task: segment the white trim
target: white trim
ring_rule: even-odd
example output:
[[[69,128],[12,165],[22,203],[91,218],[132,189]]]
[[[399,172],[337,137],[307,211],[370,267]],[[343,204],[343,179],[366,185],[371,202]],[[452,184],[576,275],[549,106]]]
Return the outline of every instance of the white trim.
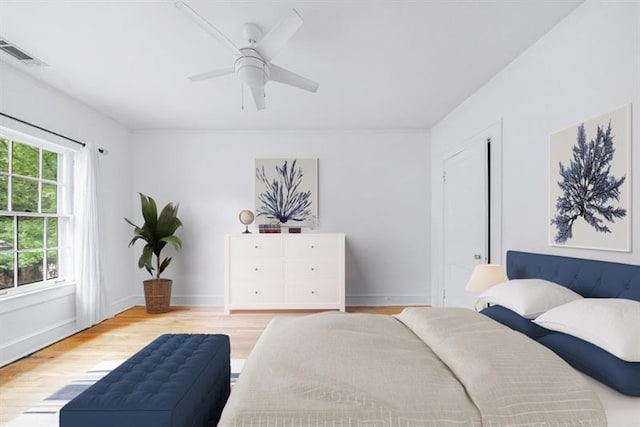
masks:
[[[200,294],[194,294],[192,295],[172,295],[171,301],[173,305],[198,306],[224,307],[224,295]],[[144,296],[142,296],[142,302],[144,306]]]
[[[0,314],[4,314],[17,310],[63,298],[69,295],[75,295],[75,282],[68,282],[60,284],[51,284],[41,287],[21,292],[11,293],[0,296]]]
[[[427,305],[431,304],[428,295],[354,295],[346,297],[346,306],[382,306],[405,305]],[[224,307],[224,295],[172,295],[171,304],[175,306],[202,307]],[[131,305],[125,309],[135,306],[145,306],[144,295],[135,295],[129,299]]]
[[[174,306],[207,307],[224,307],[224,295],[202,294],[196,294],[192,295],[171,295],[171,305]],[[144,295],[133,295],[130,299],[134,306],[145,306],[145,302]]]
[[[493,234],[490,236],[492,244],[491,259],[491,263],[501,263],[506,266],[506,253],[503,252],[503,220],[502,222],[503,213],[503,123],[502,118],[499,121],[490,126],[490,128],[496,127],[496,135],[492,134],[491,165],[491,170],[495,172],[495,179],[491,179],[491,198],[492,202],[491,209],[491,230]]]
[[[107,316],[108,318],[112,317],[129,309],[137,305],[139,305],[136,296],[127,296],[111,303],[107,311]]]
[[[72,218],[75,216],[71,215],[48,213],[25,212],[15,211],[8,211],[0,210],[0,215],[5,216],[27,217],[31,217],[42,218],[42,217],[49,218]]]
[[[34,146],[41,147],[47,150],[62,154],[76,153],[83,147],[78,144],[64,140],[64,139],[16,121],[0,116],[0,134],[18,142]]]
[[[55,343],[72,335],[80,331],[75,325],[75,318],[69,318],[49,326],[36,331],[28,335],[4,344],[0,348],[0,367],[10,363],[28,355],[45,347]]]
[[[276,135],[280,134],[287,135],[295,134],[312,135],[316,134],[325,135],[335,135],[372,134],[424,134],[429,135],[431,129],[425,128],[392,128],[388,129],[245,129],[168,129],[164,130],[152,129],[146,129],[132,130],[131,133],[135,135],[147,135],[200,134],[228,134],[232,135],[255,134],[265,134]]]
[[[430,300],[428,295],[352,295],[346,297],[346,305],[351,307],[376,306],[412,305],[427,305],[431,304]]]
[[[23,133],[7,127],[0,126],[0,135],[7,138],[10,142],[8,153],[8,165],[7,172],[1,172],[0,175],[7,176],[7,193],[8,207],[13,207],[13,180],[19,178],[37,183],[37,207],[36,212],[26,212],[15,210],[0,211],[0,215],[13,218],[13,229],[14,241],[12,251],[14,258],[14,278],[12,287],[0,291],[0,302],[6,296],[15,296],[29,293],[33,290],[37,291],[44,287],[48,287],[57,282],[64,281],[64,270],[62,266],[65,262],[66,252],[60,243],[63,239],[62,226],[65,218],[70,216],[61,213],[61,204],[67,192],[74,188],[65,180],[69,177],[62,172],[69,161],[73,159],[75,151],[68,148],[66,144],[59,144],[50,141],[60,139],[52,135],[46,135],[46,139],[33,136],[32,131],[37,131],[37,129],[29,127],[29,133]],[[43,256],[42,264],[43,276],[41,281],[22,285],[34,288],[26,290],[18,284],[19,275],[18,260],[19,254],[27,252],[42,252]],[[42,246],[38,248],[19,249],[17,220],[22,217],[40,218],[44,219]],[[14,174],[13,163],[14,143],[25,145],[38,150],[38,176],[36,177]],[[55,181],[43,178],[43,154],[45,150],[56,154],[58,173]],[[43,184],[56,184],[56,212],[42,212]],[[51,279],[47,279],[47,266],[48,254],[50,250],[58,250],[58,277]],[[54,247],[47,247],[48,235],[48,222],[45,218],[56,218],[58,222],[58,245]],[[7,119],[19,128],[20,123]],[[7,120],[0,120],[1,125]],[[40,135],[45,132],[35,132]]]
[[[434,160],[438,160],[439,174],[440,178],[434,184],[440,186],[438,206],[444,206],[444,184],[441,177],[444,171],[444,163],[447,159],[463,149],[472,141],[482,138],[491,138],[491,236],[491,250],[490,254],[491,262],[504,264],[507,255],[503,251],[503,203],[502,199],[503,187],[503,119],[501,118],[456,144],[449,149],[434,156]],[[431,303],[435,306],[442,306],[444,288],[443,284],[444,276],[444,216],[441,210],[440,215],[440,223],[437,228],[432,223],[432,239],[440,244],[440,250],[432,255],[432,270],[431,279],[432,277]],[[439,256],[439,259],[433,258]]]
[[[71,324],[75,324],[75,318],[68,318],[61,321],[35,331],[25,336],[0,344],[0,352],[4,351],[8,348],[16,345],[25,341],[30,340],[50,331],[61,327],[67,325]]]

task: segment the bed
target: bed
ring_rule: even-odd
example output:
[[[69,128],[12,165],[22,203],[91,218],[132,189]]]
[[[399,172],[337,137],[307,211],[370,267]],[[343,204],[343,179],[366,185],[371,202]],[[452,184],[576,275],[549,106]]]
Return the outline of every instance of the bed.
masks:
[[[627,426],[640,425],[640,398],[619,395],[577,371],[547,347],[522,333],[491,318],[467,309],[445,308],[411,308],[396,316],[364,314],[322,313],[308,316],[275,318],[268,326],[253,350],[222,414],[219,426],[506,426],[510,425],[571,426],[606,426]],[[583,276],[592,278],[593,272],[575,268],[582,262],[591,269],[591,261],[578,260],[567,263],[541,255],[509,252],[507,269],[510,277],[561,277],[564,285],[581,289]],[[638,274],[619,264],[605,263],[606,271],[618,271],[633,279],[620,282],[623,295],[634,295],[640,285],[633,278]],[[600,281],[609,277],[603,274]]]

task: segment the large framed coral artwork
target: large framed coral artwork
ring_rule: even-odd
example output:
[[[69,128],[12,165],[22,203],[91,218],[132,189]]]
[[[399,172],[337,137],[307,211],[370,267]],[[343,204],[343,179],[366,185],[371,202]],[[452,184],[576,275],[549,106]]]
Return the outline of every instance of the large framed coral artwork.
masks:
[[[315,227],[318,216],[318,159],[304,159],[292,158],[270,159],[263,158],[255,160],[255,198],[256,224],[266,224],[279,223],[283,225],[297,227]]]
[[[549,237],[551,246],[583,248],[627,252],[631,250],[631,169],[630,165],[631,125],[631,106],[627,105],[553,134],[550,139],[549,220]]]

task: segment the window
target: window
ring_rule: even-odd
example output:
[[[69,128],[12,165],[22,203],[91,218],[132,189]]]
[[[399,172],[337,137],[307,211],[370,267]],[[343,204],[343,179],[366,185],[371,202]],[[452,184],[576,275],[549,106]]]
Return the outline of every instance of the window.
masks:
[[[61,259],[66,252],[62,241],[60,233],[69,216],[61,214],[65,205],[67,184],[62,173],[69,154],[58,152],[48,145],[11,137],[0,129],[0,290],[20,289],[28,285],[53,283],[62,277]]]

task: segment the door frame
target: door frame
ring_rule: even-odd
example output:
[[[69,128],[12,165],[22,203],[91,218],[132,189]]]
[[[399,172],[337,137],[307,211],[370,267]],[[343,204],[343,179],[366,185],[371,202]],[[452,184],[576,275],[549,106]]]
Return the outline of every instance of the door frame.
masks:
[[[488,256],[492,263],[499,263],[504,264],[505,256],[502,251],[502,237],[503,233],[502,224],[503,205],[502,200],[502,118],[478,132],[466,138],[442,154],[440,162],[440,179],[435,181],[439,187],[440,222],[439,226],[442,231],[442,237],[440,243],[440,262],[432,267],[438,269],[436,276],[440,279],[432,281],[432,305],[442,306],[444,301],[444,277],[445,267],[444,248],[445,244],[444,227],[445,218],[444,214],[445,188],[443,180],[446,160],[480,140],[485,141],[489,138],[491,142],[488,160],[490,165],[490,180],[489,184],[490,202],[488,206],[488,233],[487,238],[490,243],[488,251]]]

